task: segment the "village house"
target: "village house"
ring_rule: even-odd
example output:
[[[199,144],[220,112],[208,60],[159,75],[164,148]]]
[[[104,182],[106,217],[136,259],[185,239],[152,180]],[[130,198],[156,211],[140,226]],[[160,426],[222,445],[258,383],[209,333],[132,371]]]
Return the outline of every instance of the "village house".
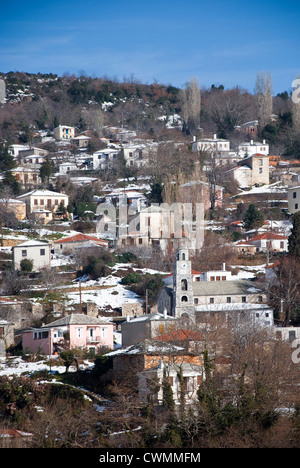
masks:
[[[292,214],[297,213],[300,209],[300,185],[288,188],[287,192],[288,196],[288,212]]]
[[[41,183],[40,172],[39,168],[26,166],[25,165],[21,166],[21,165],[10,170],[10,172],[16,179],[19,184],[20,184],[21,188],[26,190],[30,189],[34,189],[38,187]]]
[[[17,199],[26,202],[26,207],[27,215],[37,210],[46,209],[52,211],[53,213],[57,211],[61,202],[66,208],[68,204],[68,196],[65,194],[48,190],[40,190],[34,190],[26,193],[17,197]]]
[[[173,324],[175,318],[159,313],[149,313],[136,317],[130,317],[128,316],[126,321],[122,323],[121,329],[122,333],[122,346],[128,346],[143,340],[146,339],[153,339],[155,337],[160,335],[170,328],[170,320]]]
[[[60,125],[58,127],[54,128],[54,135],[55,139],[60,140],[70,140],[74,139],[75,135],[75,128],[70,126]]]
[[[27,352],[35,353],[39,352],[48,355],[63,350],[66,346],[70,349],[76,348],[81,349],[86,349],[96,353],[103,349],[114,349],[113,323],[97,318],[80,314],[71,314],[64,317],[39,328],[30,328],[22,332],[22,342],[23,350]]]
[[[247,158],[254,155],[258,153],[267,156],[269,155],[269,146],[264,139],[262,143],[254,141],[255,140],[250,140],[250,142],[245,142],[241,143],[238,147],[238,153],[241,158]]]
[[[44,268],[50,267],[51,263],[51,245],[45,242],[38,241],[34,240],[29,240],[17,245],[12,247],[13,259],[13,263],[14,269],[18,270],[21,269],[21,264],[22,260],[27,259],[33,262],[33,271],[38,271]]]
[[[91,139],[89,136],[85,135],[79,135],[75,137],[73,137],[71,142],[76,145],[79,149],[86,149],[89,145]]]
[[[44,209],[41,209],[37,210],[28,215],[28,219],[33,222],[38,224],[45,225],[52,221],[53,219],[53,215],[52,211]]]
[[[202,239],[197,228],[198,219],[187,224],[181,213],[178,212],[178,206],[165,207],[164,205],[152,205],[143,209],[129,220],[128,228],[126,233],[119,236],[118,241],[119,246],[129,245],[141,248],[154,247],[160,249],[163,253],[167,252],[170,242],[176,249],[182,239],[189,248],[195,250],[200,248],[202,244]]]
[[[6,349],[13,345],[14,345],[14,339],[15,323],[7,320],[0,319],[0,357],[5,357],[6,353]]]
[[[15,199],[10,198],[6,199],[2,198],[4,199],[0,199],[0,212],[1,214],[6,213],[13,213],[17,220],[22,220],[26,219],[26,206],[25,202]]]
[[[79,168],[77,162],[73,161],[69,161],[61,163],[58,166],[59,175],[67,175],[73,171],[77,171]]]
[[[116,163],[119,159],[121,153],[121,149],[111,148],[104,148],[106,149],[99,150],[94,153],[93,153],[92,157],[93,161],[93,169],[96,170],[106,170],[112,168]]]
[[[122,146],[122,150],[121,150],[125,163],[126,167],[131,167],[140,168],[144,166],[146,164],[148,155],[148,150],[145,144],[136,144],[128,143],[123,145]]]
[[[264,154],[256,153],[238,162],[236,167],[231,169],[226,172],[227,176],[231,177],[236,180],[238,184],[241,188],[250,187],[256,184],[267,184],[268,186],[270,180],[269,175],[269,156]]]
[[[169,342],[165,342],[158,340],[150,340],[146,339],[136,344],[118,349],[105,355],[112,358],[113,366],[113,375],[116,379],[121,380],[125,378],[136,379],[139,403],[144,404],[150,391],[151,381],[152,380],[158,383],[158,387],[153,398],[156,405],[162,403],[162,378],[166,373],[162,372],[165,365],[165,371],[169,371],[169,381],[172,387],[174,403],[179,404],[182,389],[178,375],[182,374],[180,378],[183,378],[185,391],[185,401],[187,404],[192,401],[197,397],[197,390],[199,385],[203,378],[203,372],[202,359],[200,355],[191,351],[187,351],[184,347],[175,345]],[[178,373],[176,376],[176,369]]]
[[[53,242],[53,248],[55,254],[67,254],[74,253],[77,249],[86,248],[91,246],[100,247],[107,249],[109,245],[108,241],[101,239],[97,237],[81,233],[76,234],[76,235],[64,238],[58,240]]]
[[[266,232],[249,239],[247,243],[256,247],[256,252],[288,252],[288,236],[279,235],[271,232]]]
[[[230,142],[229,140],[217,138],[217,134],[214,134],[213,138],[202,138],[197,140],[194,138],[192,145],[192,151],[195,152],[203,151],[204,152],[217,152],[230,151]]]
[[[183,398],[182,392],[184,392],[184,404],[189,405],[198,400],[198,389],[203,379],[203,369],[201,365],[197,365],[184,362],[179,364],[171,362],[165,363],[162,358],[157,366],[146,370],[139,374],[138,387],[139,399],[140,403],[145,404],[148,402],[149,396],[153,391],[152,387],[155,383],[159,387],[153,397],[153,404],[162,405],[164,401],[164,392],[163,388],[166,375],[170,384],[172,392],[172,397],[175,405],[179,405]]]

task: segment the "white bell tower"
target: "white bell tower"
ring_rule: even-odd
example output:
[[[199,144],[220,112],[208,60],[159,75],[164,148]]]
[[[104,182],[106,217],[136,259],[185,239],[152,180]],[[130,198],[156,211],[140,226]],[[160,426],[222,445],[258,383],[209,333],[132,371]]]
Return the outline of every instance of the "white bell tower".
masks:
[[[192,281],[191,262],[189,259],[189,254],[188,249],[179,248],[176,253],[176,259],[174,267],[173,284],[173,308],[172,315],[178,318],[182,316],[194,317],[194,301],[192,285]]]

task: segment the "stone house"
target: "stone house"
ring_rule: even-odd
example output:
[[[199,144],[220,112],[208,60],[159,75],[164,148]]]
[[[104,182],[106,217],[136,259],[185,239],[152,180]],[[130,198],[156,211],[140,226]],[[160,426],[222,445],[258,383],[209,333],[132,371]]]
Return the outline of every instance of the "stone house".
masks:
[[[74,253],[77,249],[81,248],[85,248],[92,245],[107,248],[109,244],[108,241],[101,239],[97,237],[81,233],[76,234],[76,235],[65,238],[60,239],[53,242],[54,253],[57,254],[59,253],[64,254]]]
[[[166,314],[154,313],[144,314],[137,317],[127,317],[126,321],[122,323],[121,332],[122,330],[122,342],[123,346],[128,346],[139,342],[145,339],[149,339],[151,340],[160,335],[169,329],[170,323],[174,322],[174,317],[167,316]]]
[[[0,213],[13,213],[17,220],[22,220],[26,219],[26,205],[23,201],[15,199],[6,199],[2,198],[4,199],[0,199]]]
[[[113,371],[112,375],[119,380],[126,378],[135,379],[138,390],[139,404],[145,404],[151,385],[151,380],[157,383],[158,387],[153,397],[155,404],[162,404],[162,379],[166,376],[171,385],[175,404],[179,404],[180,396],[183,389],[179,378],[180,372],[183,379],[186,403],[189,403],[195,399],[198,387],[203,377],[203,373],[202,358],[199,354],[188,351],[183,347],[175,345],[169,342],[165,342],[158,340],[150,340],[146,339],[136,344],[118,349],[105,355],[112,358]]]
[[[256,153],[238,162],[236,167],[226,172],[227,176],[231,177],[237,181],[240,187],[249,187],[254,185],[269,184],[270,180],[269,171],[269,156],[264,154]]]
[[[39,168],[33,167],[29,167],[26,165],[21,166],[21,165],[10,170],[11,174],[15,177],[18,183],[20,184],[21,188],[26,190],[30,189],[34,189],[38,187],[41,183],[40,173]]]

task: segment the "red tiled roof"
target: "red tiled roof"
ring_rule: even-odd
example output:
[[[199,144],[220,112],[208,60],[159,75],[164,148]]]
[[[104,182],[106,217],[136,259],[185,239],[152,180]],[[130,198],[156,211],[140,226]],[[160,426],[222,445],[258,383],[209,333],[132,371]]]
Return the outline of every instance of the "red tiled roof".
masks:
[[[283,240],[288,239],[288,237],[272,233],[264,233],[250,239],[249,242],[255,241],[258,240],[266,239],[267,240]]]
[[[66,243],[75,242],[94,241],[100,243],[106,244],[109,243],[105,240],[101,239],[91,236],[89,236],[85,234],[80,233],[73,236],[55,241],[54,242],[55,244]]]

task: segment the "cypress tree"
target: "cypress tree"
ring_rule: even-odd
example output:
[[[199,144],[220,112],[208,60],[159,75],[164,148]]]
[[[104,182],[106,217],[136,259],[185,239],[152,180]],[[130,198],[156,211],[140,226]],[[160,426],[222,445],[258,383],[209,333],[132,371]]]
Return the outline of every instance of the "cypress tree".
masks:
[[[293,216],[293,226],[290,235],[288,239],[288,251],[290,255],[300,258],[300,212],[296,212]]]

